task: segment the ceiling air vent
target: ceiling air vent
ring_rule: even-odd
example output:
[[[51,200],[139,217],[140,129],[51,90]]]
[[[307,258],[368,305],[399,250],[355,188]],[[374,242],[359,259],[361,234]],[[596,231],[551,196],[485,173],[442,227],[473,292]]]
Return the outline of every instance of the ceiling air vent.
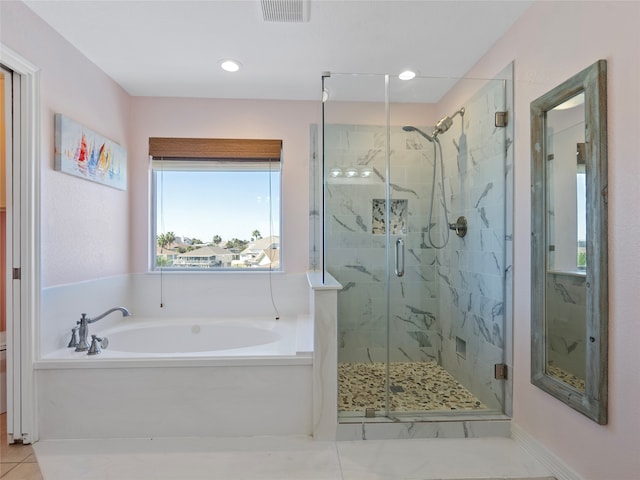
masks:
[[[261,0],[261,5],[264,21],[271,22],[307,22],[309,19],[309,4],[310,0]]]

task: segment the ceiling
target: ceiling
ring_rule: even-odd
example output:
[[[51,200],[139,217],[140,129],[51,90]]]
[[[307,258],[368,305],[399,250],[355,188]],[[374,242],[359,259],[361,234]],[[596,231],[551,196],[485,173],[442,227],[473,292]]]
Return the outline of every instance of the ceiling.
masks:
[[[309,21],[299,23],[264,21],[260,0],[241,0],[159,1],[25,0],[28,6],[131,95],[138,96],[200,97],[246,99],[320,100],[322,72],[343,73],[397,74],[406,69],[415,70],[419,76],[460,78],[472,67],[529,7],[533,0],[468,1],[386,0],[309,0]],[[232,57],[243,65],[239,72],[229,73],[220,69],[219,60]]]

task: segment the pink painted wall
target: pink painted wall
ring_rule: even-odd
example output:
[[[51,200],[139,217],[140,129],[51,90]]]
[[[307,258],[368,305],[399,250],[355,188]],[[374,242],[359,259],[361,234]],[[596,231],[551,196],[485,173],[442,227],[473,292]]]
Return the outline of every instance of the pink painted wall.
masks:
[[[514,421],[587,480],[627,480],[638,477],[640,470],[640,452],[638,440],[640,429],[640,356],[637,344],[640,337],[640,300],[637,293],[640,283],[640,222],[636,213],[640,200],[640,161],[640,100],[638,85],[640,81],[640,2],[536,2],[512,28],[468,74],[474,77],[491,77],[515,59],[515,139],[514,312]],[[529,102],[602,57],[608,61],[609,221],[610,335],[609,350],[609,423],[605,426],[598,425],[532,385],[530,381],[530,176]]]
[[[42,281],[43,287],[127,273],[129,269],[129,239],[128,193],[54,171],[54,113],[62,113],[128,149],[130,98],[127,93],[23,4],[3,1],[0,5],[0,41],[40,69],[41,93],[41,237]]]
[[[302,273],[307,270],[309,253],[308,227],[309,157],[310,125],[321,123],[320,102],[205,99],[136,97],[132,99],[132,121],[130,158],[131,198],[131,217],[132,239],[131,245],[132,271],[137,273],[148,271],[149,247],[149,214],[148,204],[149,192],[148,137],[252,138],[283,139],[282,174],[282,258],[284,270],[288,273]]]

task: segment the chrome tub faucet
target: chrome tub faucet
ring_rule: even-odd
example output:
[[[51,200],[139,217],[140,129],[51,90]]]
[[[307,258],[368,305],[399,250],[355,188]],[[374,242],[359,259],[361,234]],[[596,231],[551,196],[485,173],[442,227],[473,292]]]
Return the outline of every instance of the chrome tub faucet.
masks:
[[[88,325],[95,322],[116,311],[120,311],[123,317],[131,316],[130,312],[125,307],[115,307],[108,310],[99,316],[92,318],[87,317],[86,313],[81,313],[81,318],[77,323],[78,326],[72,330],[72,339],[69,344],[69,348],[75,346],[75,352],[88,351],[90,347],[88,343],[88,338],[89,332]],[[75,331],[77,327],[78,337],[77,343],[75,340]]]

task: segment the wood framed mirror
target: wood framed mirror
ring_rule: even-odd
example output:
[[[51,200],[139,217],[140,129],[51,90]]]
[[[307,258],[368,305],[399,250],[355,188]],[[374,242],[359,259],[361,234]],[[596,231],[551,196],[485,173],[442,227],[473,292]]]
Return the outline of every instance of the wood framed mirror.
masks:
[[[607,123],[606,60],[599,60],[531,103],[532,213],[532,354],[531,379],[532,383],[600,424],[607,424],[608,273],[607,220]]]

